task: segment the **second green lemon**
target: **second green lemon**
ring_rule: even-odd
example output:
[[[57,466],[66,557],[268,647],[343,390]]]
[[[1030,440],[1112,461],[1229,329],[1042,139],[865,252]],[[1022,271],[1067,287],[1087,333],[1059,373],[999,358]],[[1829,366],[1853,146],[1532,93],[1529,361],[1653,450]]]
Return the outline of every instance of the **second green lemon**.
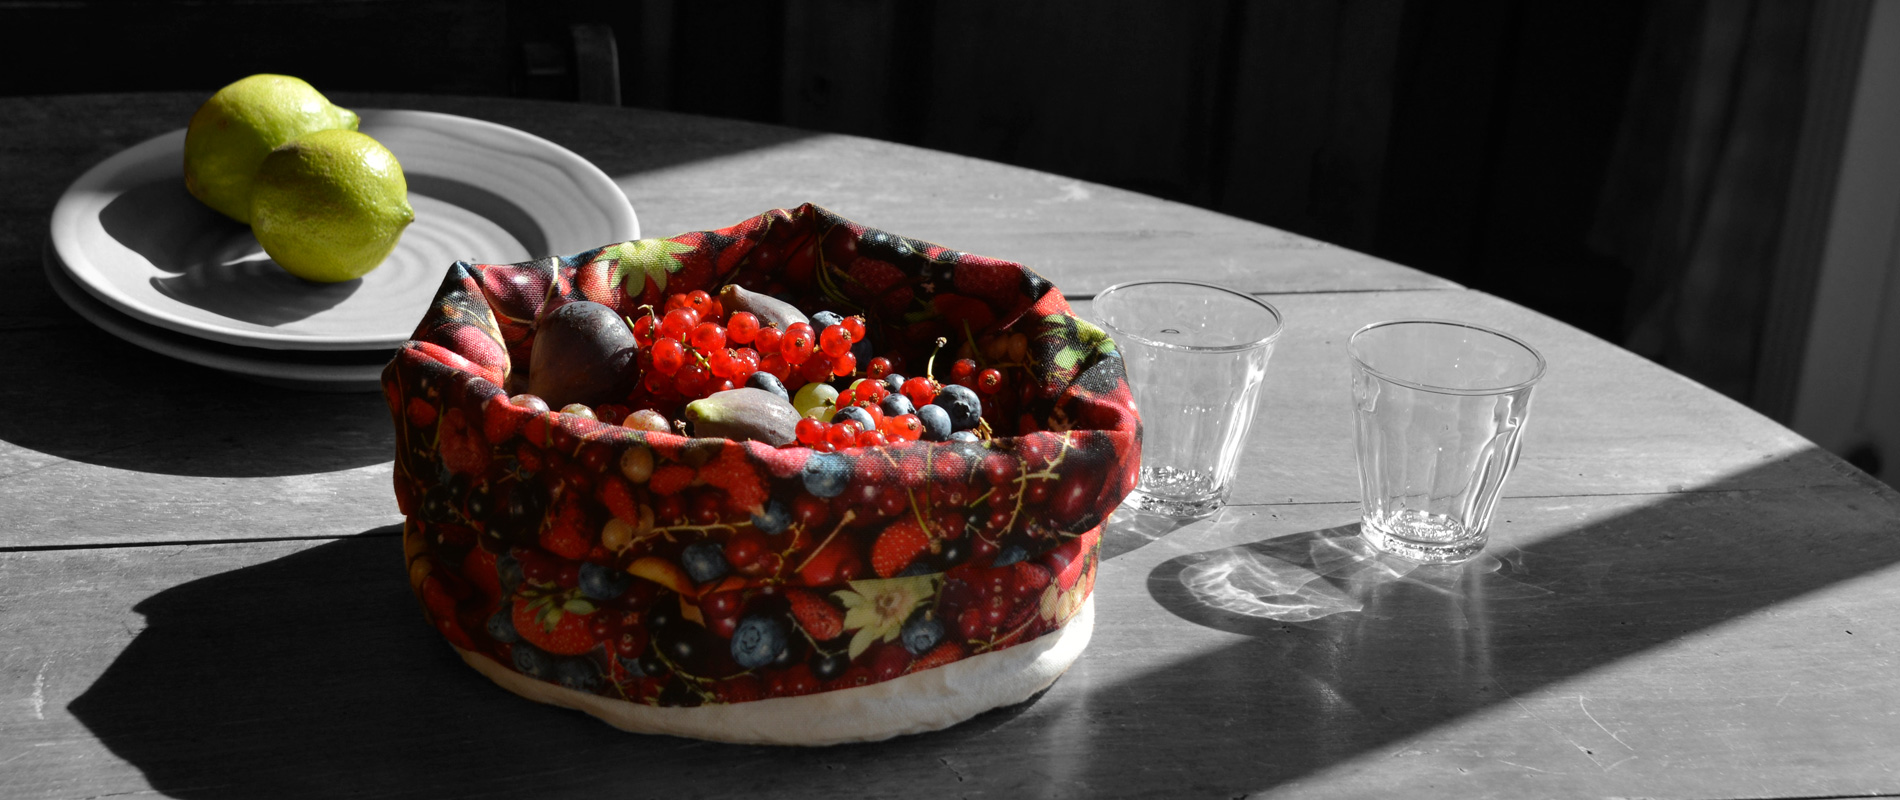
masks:
[[[395,156],[370,136],[351,130],[324,130],[297,136],[269,153],[259,167],[254,183],[251,213],[253,233],[268,255],[289,273],[308,280],[327,283],[353,280],[377,268],[395,247],[405,229],[415,218],[408,201],[406,180]]]

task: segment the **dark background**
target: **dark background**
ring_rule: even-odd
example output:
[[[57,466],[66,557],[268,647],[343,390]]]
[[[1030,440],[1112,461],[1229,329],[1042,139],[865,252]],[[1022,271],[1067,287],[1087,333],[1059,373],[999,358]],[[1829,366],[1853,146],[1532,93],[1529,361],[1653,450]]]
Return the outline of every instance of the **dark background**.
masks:
[[[1795,156],[1817,139],[1813,90],[1828,64],[1853,60],[1826,38],[1866,3],[1815,4],[1793,0],[1542,2],[1395,0],[942,2],[938,0],[523,2],[516,0],[93,0],[0,2],[0,95],[180,89],[208,93],[255,71],[295,74],[323,89],[503,95],[646,106],[870,136],[1041,169],[1203,206],[1383,257],[1519,302],[1624,346],[1787,421],[1818,246],[1790,232],[1788,196],[1804,187]]]

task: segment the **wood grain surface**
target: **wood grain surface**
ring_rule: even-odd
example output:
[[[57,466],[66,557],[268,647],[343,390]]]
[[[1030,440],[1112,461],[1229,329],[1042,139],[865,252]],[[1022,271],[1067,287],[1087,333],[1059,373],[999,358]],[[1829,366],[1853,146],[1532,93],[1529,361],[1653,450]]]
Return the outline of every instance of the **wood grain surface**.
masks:
[[[1095,638],[1079,664],[1040,697],[937,733],[821,750],[738,747],[620,733],[579,714],[531,704],[486,683],[429,630],[405,584],[389,486],[390,421],[378,395],[302,395],[158,357],[89,326],[65,308],[40,279],[39,254],[52,201],[85,168],[119,149],[179,125],[200,99],[175,94],[0,99],[0,277],[10,289],[0,322],[0,481],[0,797],[65,798],[134,794],[189,798],[577,796],[732,797],[1820,797],[1900,794],[1891,755],[1900,751],[1900,496],[1743,406],[1562,323],[1413,270],[1205,211],[1050,175],[865,139],[656,112],[478,98],[339,96],[360,107],[419,107],[493,120],[553,139],[599,164],[631,195],[649,236],[717,227],[773,207],[813,201],[870,225],[1032,265],[1063,287],[1086,318],[1090,294],[1118,280],[1167,273],[1260,292],[1287,317],[1230,507],[1199,522],[1118,512],[1106,535]],[[1347,406],[1346,336],[1370,321],[1412,316],[1464,319],[1519,334],[1551,361],[1485,557],[1459,568],[1418,568],[1370,556],[1353,533],[1359,510]]]

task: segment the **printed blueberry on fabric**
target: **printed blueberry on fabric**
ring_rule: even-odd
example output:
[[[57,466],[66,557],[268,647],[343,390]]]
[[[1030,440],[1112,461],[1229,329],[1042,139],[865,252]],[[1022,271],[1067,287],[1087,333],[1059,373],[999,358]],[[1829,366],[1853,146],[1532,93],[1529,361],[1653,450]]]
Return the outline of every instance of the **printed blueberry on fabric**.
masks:
[[[409,576],[429,622],[451,643],[533,678],[587,693],[652,705],[697,706],[821,692],[871,684],[1027,642],[1061,628],[1080,608],[1094,584],[1102,524],[1135,484],[1141,428],[1113,341],[1074,314],[1055,287],[1026,267],[866,228],[812,205],[766,213],[726,229],[614,244],[577,254],[506,265],[455,263],[417,330],[382,375],[397,434],[394,490],[403,515]],[[590,299],[635,320],[675,295],[731,284],[777,297],[806,310],[863,316],[869,348],[917,372],[964,357],[1004,375],[1003,389],[980,397],[984,435],[975,441],[908,441],[827,451],[633,430],[582,416],[511,405],[531,361],[536,319],[563,304]],[[665,398],[635,387],[625,405],[651,407]]]

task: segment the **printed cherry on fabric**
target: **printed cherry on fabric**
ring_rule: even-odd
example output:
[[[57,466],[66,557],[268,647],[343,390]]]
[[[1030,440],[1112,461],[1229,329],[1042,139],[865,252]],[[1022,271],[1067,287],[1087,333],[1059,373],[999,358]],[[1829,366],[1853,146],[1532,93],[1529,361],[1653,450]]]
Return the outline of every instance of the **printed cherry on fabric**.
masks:
[[[728,719],[676,726],[671,720],[780,708],[823,709],[889,682],[882,691],[912,691],[932,669],[1028,669],[1007,655],[1018,648],[1047,648],[1088,609],[1103,522],[1135,484],[1141,428],[1113,341],[1076,316],[1054,286],[1026,267],[872,230],[808,205],[769,212],[726,229],[615,244],[570,256],[506,265],[454,264],[420,326],[382,374],[397,435],[394,490],[404,516],[408,572],[427,619],[470,663],[514,692],[585,710],[622,727],[721,738]],[[716,314],[720,289],[730,284],[787,301],[807,314],[835,313],[829,338],[799,333],[797,358],[817,360],[873,426],[845,440],[770,444],[635,430],[612,423],[646,407],[678,420],[681,384],[780,369],[795,390],[812,363],[788,364],[796,336],[752,317],[701,334],[721,373],[698,364],[691,344],[654,347],[673,313]],[[605,305],[632,321],[642,349],[604,413],[591,416],[508,401],[527,386],[538,318],[583,299]],[[840,723],[840,734],[797,743],[873,738],[949,724],[982,708],[928,724]],[[930,441],[931,414],[981,415],[964,440]],[[923,414],[908,382],[928,372],[944,399]],[[783,698],[822,698],[827,705],[773,705]]]

